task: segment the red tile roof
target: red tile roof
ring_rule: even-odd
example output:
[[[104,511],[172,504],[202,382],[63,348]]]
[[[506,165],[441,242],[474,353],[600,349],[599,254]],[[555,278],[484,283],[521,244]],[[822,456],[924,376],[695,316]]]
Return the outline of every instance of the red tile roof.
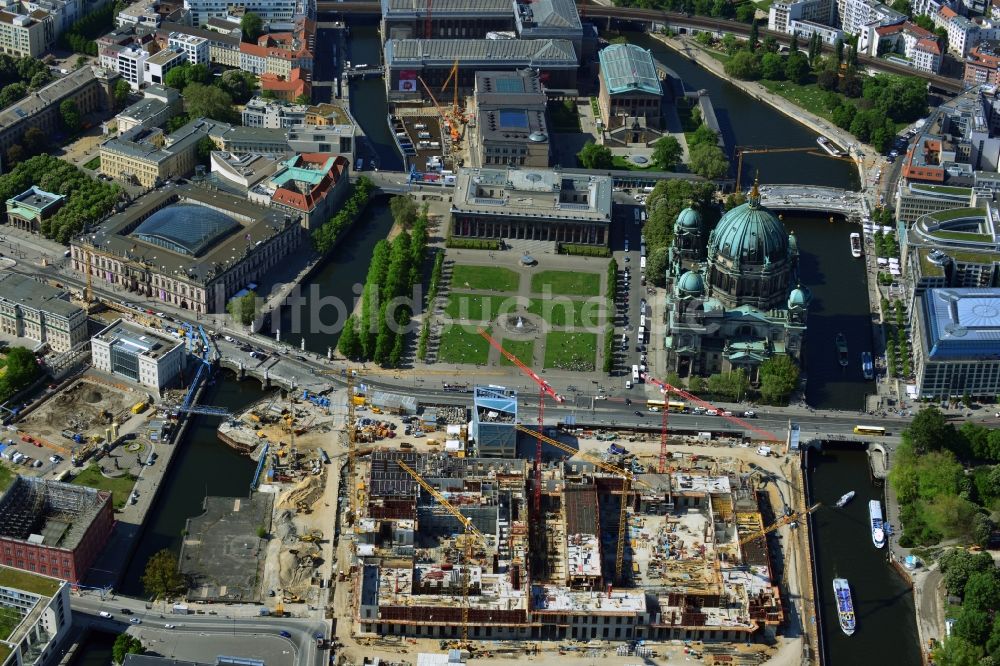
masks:
[[[919,40],[916,45],[917,50],[918,49],[938,55],[941,55],[941,50],[939,45],[936,40],[924,38]]]

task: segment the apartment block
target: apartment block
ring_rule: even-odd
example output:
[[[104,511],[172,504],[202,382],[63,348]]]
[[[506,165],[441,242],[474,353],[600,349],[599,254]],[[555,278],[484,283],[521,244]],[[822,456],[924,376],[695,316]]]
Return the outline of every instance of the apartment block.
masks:
[[[56,37],[55,22],[47,12],[37,10],[27,14],[15,14],[5,11],[0,11],[0,52],[15,57],[23,57],[38,58],[46,52],[52,45]]]
[[[126,47],[117,52],[117,70],[124,80],[128,82],[130,86],[133,90],[138,90],[145,83],[146,71],[145,65],[148,58],[150,57],[148,52],[140,47]]]
[[[834,26],[834,13],[836,6],[833,0],[798,0],[796,1],[779,1],[772,3],[768,11],[768,28],[773,31],[792,35],[792,21],[803,21],[830,26]]]
[[[6,666],[40,666],[56,662],[60,645],[67,636],[72,625],[72,614],[70,606],[69,587],[65,582],[52,577],[40,575],[7,567],[0,566],[0,608],[9,619],[12,614],[16,619],[10,632],[0,637],[0,662]]]
[[[168,48],[182,54],[185,58],[187,63],[194,65],[200,64],[207,65],[210,63],[210,46],[208,38],[187,34],[179,33],[175,32],[170,34],[168,38]]]

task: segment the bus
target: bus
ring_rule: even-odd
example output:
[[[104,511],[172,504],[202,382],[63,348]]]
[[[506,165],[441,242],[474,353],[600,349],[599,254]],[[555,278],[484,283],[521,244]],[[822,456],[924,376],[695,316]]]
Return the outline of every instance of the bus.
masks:
[[[632,383],[636,385],[639,381],[639,369],[638,365],[632,365]]]
[[[687,411],[687,405],[685,402],[677,401],[670,401],[666,403],[669,411],[673,412],[682,413]],[[651,410],[659,411],[663,408],[665,404],[663,400],[647,400],[647,408]]]
[[[853,430],[855,434],[861,434],[883,436],[887,434],[885,427],[862,425],[856,425]]]

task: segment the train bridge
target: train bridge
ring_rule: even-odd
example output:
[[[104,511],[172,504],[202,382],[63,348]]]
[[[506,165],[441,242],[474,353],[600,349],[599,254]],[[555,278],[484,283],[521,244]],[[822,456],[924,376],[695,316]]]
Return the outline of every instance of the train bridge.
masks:
[[[578,2],[579,11],[582,19],[604,19],[609,27],[613,20],[667,26],[682,33],[690,30],[729,33],[745,37],[749,35],[751,25],[735,21],[650,9],[598,5]],[[901,75],[908,75],[925,79],[935,89],[948,93],[957,94],[965,88],[961,80],[917,70],[903,64],[859,54],[858,61],[869,70]],[[331,0],[318,0],[317,11],[323,13],[363,16],[381,15],[381,6],[379,2],[339,2]],[[791,39],[790,35],[759,29],[761,39],[770,36],[775,38],[779,43],[787,45]],[[833,46],[824,44],[824,51],[833,52]]]

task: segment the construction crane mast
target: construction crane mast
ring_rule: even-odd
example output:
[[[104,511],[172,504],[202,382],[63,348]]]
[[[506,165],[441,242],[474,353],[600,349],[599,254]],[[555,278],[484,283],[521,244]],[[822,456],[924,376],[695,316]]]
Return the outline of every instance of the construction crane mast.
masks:
[[[739,546],[741,547],[753,540],[763,537],[785,525],[795,522],[807,516],[819,508],[820,503],[816,503],[804,510],[798,511],[781,517],[766,528],[751,533],[740,539]]]
[[[451,121],[422,77],[417,76],[417,79],[425,89],[442,120],[449,129],[452,142],[452,146],[453,150],[457,149],[457,143],[460,138],[460,134],[455,124]]]
[[[465,533],[466,558],[467,562],[462,568],[461,576],[462,596],[462,644],[468,644],[469,612],[469,602],[468,597],[469,575],[468,568],[472,558],[473,541],[479,541],[485,549],[488,545],[486,537],[473,523],[472,519],[464,515],[439,492],[428,483],[418,472],[401,460],[396,459],[398,466],[405,471],[444,508],[463,525]]]
[[[445,92],[450,82],[453,83],[454,92],[453,93],[452,119],[456,122],[460,122],[464,120],[461,115],[459,109],[459,90],[458,79],[459,61],[456,59],[443,86],[442,84],[441,92]]]
[[[648,488],[653,489],[649,485],[639,481],[632,472],[585,453],[557,440],[548,437],[522,425],[517,425],[515,429],[536,438],[540,444],[544,442],[572,456],[577,455],[605,471],[620,477],[623,483],[620,501],[620,512],[615,567],[615,578],[620,583],[623,579],[624,550],[627,537],[627,508],[633,485],[642,485]]]
[[[658,387],[667,394],[672,392],[724,418],[728,421],[740,427],[757,435],[760,440],[778,442],[783,441],[770,431],[755,426],[744,420],[734,416],[725,414],[723,409],[718,408],[711,404],[684,390],[656,379],[643,373],[639,373],[642,380]],[[665,408],[668,406],[665,399]]]
[[[549,396],[558,403],[564,402],[563,398],[543,379],[511,353],[504,349],[500,343],[491,337],[484,329],[479,328],[478,333],[520,370],[539,386],[538,425],[538,434],[544,436],[544,409],[545,395]],[[541,521],[541,474],[542,440],[536,442],[536,452],[534,464],[534,479],[533,500],[534,508],[537,518]]]

